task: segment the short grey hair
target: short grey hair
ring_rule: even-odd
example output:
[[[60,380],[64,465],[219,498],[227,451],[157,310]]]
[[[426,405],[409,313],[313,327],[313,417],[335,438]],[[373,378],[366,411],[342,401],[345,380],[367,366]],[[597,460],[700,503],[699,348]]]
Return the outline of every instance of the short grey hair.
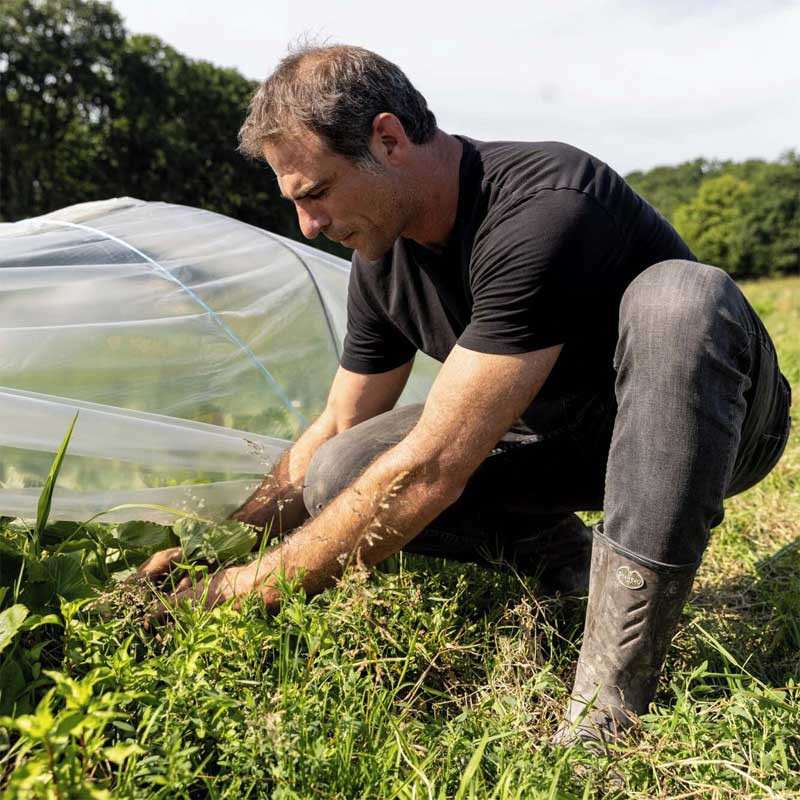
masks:
[[[307,128],[320,137],[331,150],[367,168],[375,164],[369,147],[374,117],[383,112],[392,113],[400,120],[409,139],[416,144],[423,144],[434,138],[437,129],[435,115],[428,109],[426,100],[396,65],[371,51],[358,47],[341,45],[325,46],[304,45],[289,53],[258,89],[251,100],[248,115],[239,132],[239,151],[251,158],[263,159],[263,144],[279,140],[297,130],[298,124]]]

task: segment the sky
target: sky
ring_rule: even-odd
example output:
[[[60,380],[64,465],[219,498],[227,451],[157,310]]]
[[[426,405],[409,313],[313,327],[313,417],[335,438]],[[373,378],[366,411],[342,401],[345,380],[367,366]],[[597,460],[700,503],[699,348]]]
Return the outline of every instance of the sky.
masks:
[[[790,148],[800,149],[800,0],[560,0],[519,2],[410,0],[400,3],[377,3],[372,0],[294,0],[112,0],[131,33],[152,33],[190,57],[237,69],[249,78],[263,79],[297,38],[306,37],[365,46],[397,63],[425,96],[442,129],[483,140],[561,140],[593,153],[622,173],[701,157],[740,160],[751,157],[774,159]]]

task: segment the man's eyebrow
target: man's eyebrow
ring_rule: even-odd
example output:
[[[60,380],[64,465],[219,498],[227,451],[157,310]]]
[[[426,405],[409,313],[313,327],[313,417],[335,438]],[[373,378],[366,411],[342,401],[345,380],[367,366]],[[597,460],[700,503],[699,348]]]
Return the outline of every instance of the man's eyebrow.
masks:
[[[280,194],[283,199],[294,201],[300,200],[317,191],[325,182],[323,179],[312,184],[299,192],[295,195],[290,195],[284,194],[281,190]]]

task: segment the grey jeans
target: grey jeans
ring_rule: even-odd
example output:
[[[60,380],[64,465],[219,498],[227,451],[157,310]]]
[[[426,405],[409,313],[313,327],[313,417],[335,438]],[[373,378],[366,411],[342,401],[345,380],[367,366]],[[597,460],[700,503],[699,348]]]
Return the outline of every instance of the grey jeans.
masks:
[[[660,263],[645,270],[628,287],[620,305],[618,342],[614,359],[615,384],[564,395],[556,412],[541,414],[557,421],[536,431],[525,425],[513,426],[471,478],[460,498],[404,549],[469,561],[490,561],[492,552],[512,553],[537,541],[536,530],[556,530],[576,510],[604,510],[604,534],[619,552],[655,568],[699,563],[711,530],[723,520],[723,499],[756,484],[774,467],[783,451],[789,434],[790,389],[778,367],[774,347],[762,323],[731,278],[718,268],[677,260]],[[405,406],[380,415],[337,436],[321,447],[310,465],[303,499],[313,515],[345,488],[381,453],[400,441],[418,420],[422,406]]]

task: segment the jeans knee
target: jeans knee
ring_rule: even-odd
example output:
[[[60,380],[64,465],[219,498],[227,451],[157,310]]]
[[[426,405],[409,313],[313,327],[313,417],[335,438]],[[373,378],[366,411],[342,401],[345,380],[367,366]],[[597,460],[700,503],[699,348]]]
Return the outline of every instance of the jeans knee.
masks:
[[[319,448],[313,457],[307,470],[303,493],[303,501],[309,513],[314,516],[321,512],[327,503],[343,491],[347,485],[345,480],[346,470],[341,458],[344,454],[340,452],[343,448],[337,441],[338,437],[334,437]]]
[[[689,261],[671,260],[653,265],[635,278],[624,293],[620,307],[618,348],[615,357],[615,368],[619,368],[627,352],[633,349],[639,356],[655,360],[663,370],[671,363],[681,364],[684,369],[711,343],[717,345],[730,339],[733,350],[742,351],[747,345],[743,311],[746,305],[738,288],[730,277],[721,269]]]
[[[321,512],[326,505],[354,482],[375,458],[401,441],[414,426],[422,413],[423,406],[419,403],[394,409],[357,425],[339,434],[323,444],[314,455],[307,470],[303,497],[308,512],[313,516]]]

